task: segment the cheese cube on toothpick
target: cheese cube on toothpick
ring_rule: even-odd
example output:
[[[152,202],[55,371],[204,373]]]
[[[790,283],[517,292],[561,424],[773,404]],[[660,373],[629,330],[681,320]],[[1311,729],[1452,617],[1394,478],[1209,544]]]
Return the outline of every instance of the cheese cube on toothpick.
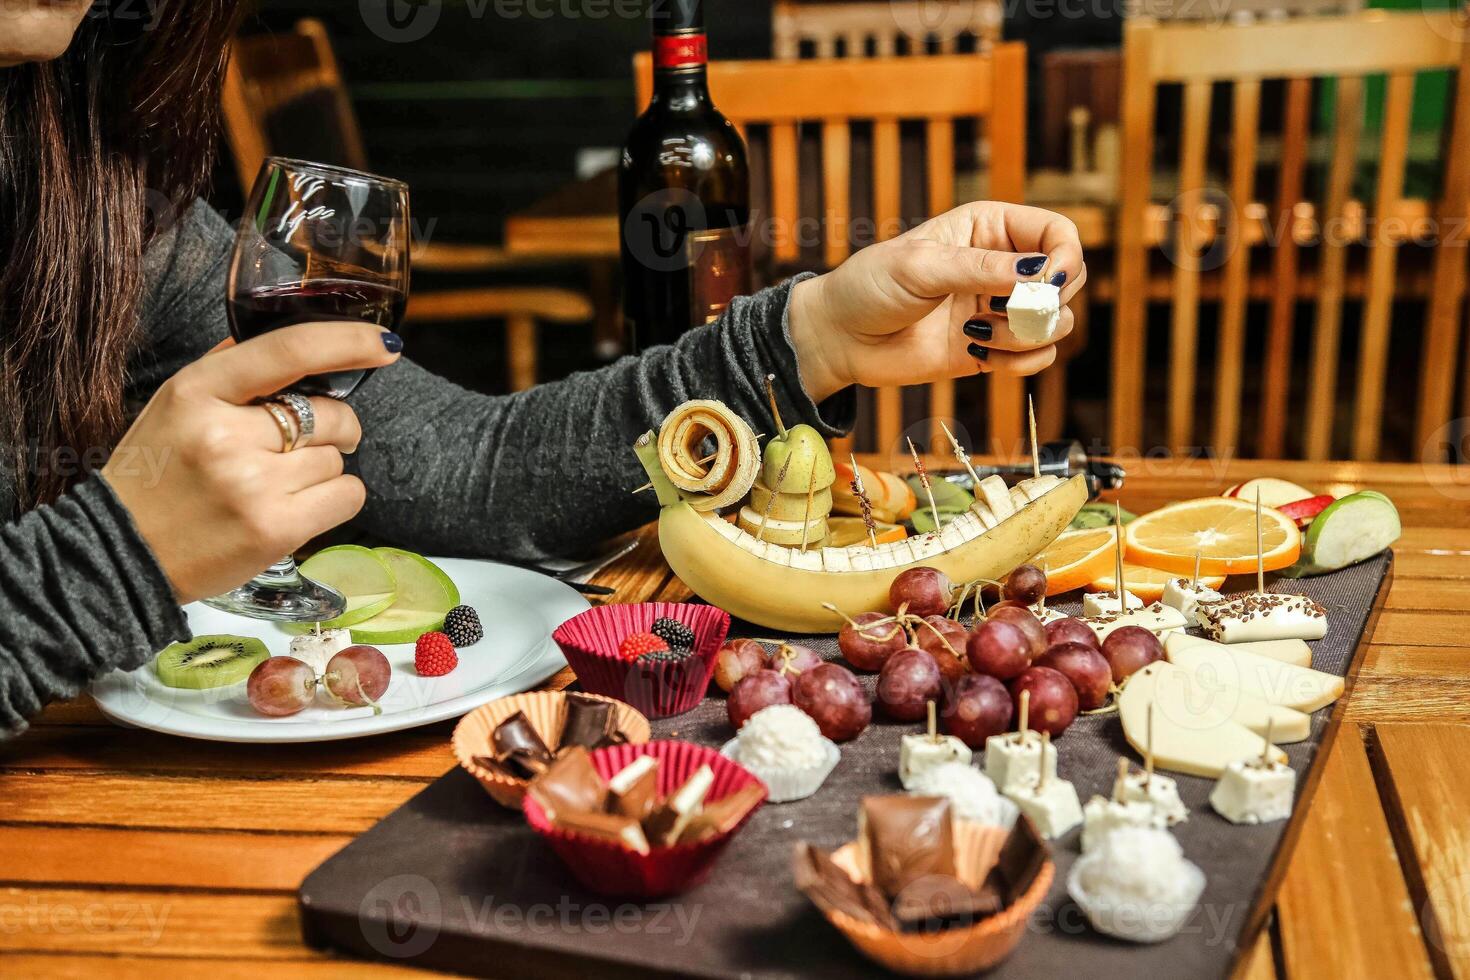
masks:
[[[1048,739],[1044,739],[1037,733],[1028,729],[1029,691],[1022,691],[1020,698],[1020,724],[1017,732],[988,737],[985,744],[985,772],[1001,791],[1022,783],[1027,775],[1039,770],[1048,778],[1056,775],[1056,751]]]

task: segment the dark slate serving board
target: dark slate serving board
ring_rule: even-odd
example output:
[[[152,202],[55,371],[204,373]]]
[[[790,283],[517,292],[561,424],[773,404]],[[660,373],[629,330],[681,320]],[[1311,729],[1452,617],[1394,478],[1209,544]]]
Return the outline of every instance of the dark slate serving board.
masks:
[[[706,884],[677,898],[649,903],[618,901],[586,892],[515,812],[497,806],[468,774],[455,768],[310,874],[298,893],[304,933],[311,945],[486,977],[843,977],[880,971],[852,948],[791,885],[790,854],[798,839],[831,848],[853,838],[858,801],[868,794],[901,792],[896,773],[900,735],[919,728],[880,721],[843,749],[842,760],[819,792],[807,800],[763,807],[732,843]],[[1174,831],[1186,855],[1209,875],[1200,907],[1180,936],[1156,946],[1134,946],[1093,933],[1065,892],[1066,873],[1077,856],[1079,829],[1054,842],[1056,881],[1016,953],[991,976],[1053,980],[1083,971],[1095,978],[1147,976],[1225,977],[1256,931],[1276,886],[1278,852],[1292,822],[1250,827],[1230,825],[1208,807],[1212,780],[1179,775],[1180,792],[1192,815]],[[1329,634],[1314,646],[1314,667],[1349,676],[1391,580],[1392,556],[1388,554],[1323,578],[1273,582],[1271,590],[1308,594],[1329,608]],[[1060,775],[1074,782],[1082,799],[1109,791],[1119,754],[1127,750],[1116,715],[1080,718],[1058,743]],[[679,738],[717,747],[730,737],[723,699],[715,696],[681,717],[654,722],[654,738]],[[1319,749],[1334,730],[1332,707],[1315,714],[1311,739],[1285,748],[1298,775],[1298,809],[1315,784],[1310,771]],[[805,640],[835,658],[835,639]],[[1228,581],[1226,592],[1250,589],[1254,581]],[[738,635],[766,635],[745,623]]]

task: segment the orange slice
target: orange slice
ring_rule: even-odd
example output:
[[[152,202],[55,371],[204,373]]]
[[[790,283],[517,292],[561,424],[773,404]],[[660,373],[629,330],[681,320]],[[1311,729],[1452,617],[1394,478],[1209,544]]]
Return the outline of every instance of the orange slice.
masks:
[[[825,543],[826,547],[841,548],[868,543],[868,535],[863,519],[856,517],[830,516],[828,520],[828,536]],[[906,529],[900,525],[875,522],[877,542],[881,544],[889,542],[903,540],[907,535]]]
[[[1200,552],[1202,576],[1254,573],[1257,566],[1255,502],[1223,497],[1208,497],[1178,502],[1141,516],[1125,526],[1125,557],[1134,563],[1186,575],[1193,573],[1196,551]],[[1263,507],[1261,525],[1263,564],[1266,571],[1287,567],[1297,560],[1302,539],[1294,521],[1274,509]]]
[[[1162,600],[1165,582],[1180,577],[1182,573],[1124,562],[1125,583],[1128,591],[1147,604]],[[1099,592],[1113,592],[1116,588],[1114,568],[1110,565],[1108,573],[1093,579],[1088,591]],[[1201,574],[1200,584],[1212,589],[1217,589],[1224,583],[1225,575],[1212,576]],[[1183,577],[1190,578],[1190,573],[1184,573]]]
[[[1104,527],[1065,531],[1043,551],[1031,559],[1030,563],[1046,570],[1048,577],[1047,595],[1056,595],[1085,586],[1115,566],[1115,534],[1113,529]]]

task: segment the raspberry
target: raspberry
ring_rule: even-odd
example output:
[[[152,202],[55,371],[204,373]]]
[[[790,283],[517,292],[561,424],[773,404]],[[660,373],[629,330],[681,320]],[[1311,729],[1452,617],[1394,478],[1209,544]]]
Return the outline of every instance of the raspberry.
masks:
[[[442,632],[433,631],[421,635],[417,641],[415,649],[415,668],[420,675],[430,677],[447,674],[457,666],[458,658],[450,638]]]
[[[669,644],[659,637],[651,633],[635,633],[626,637],[619,646],[619,656],[626,661],[635,661],[645,654],[661,651],[668,651]]]
[[[666,641],[671,649],[692,649],[695,642],[695,637],[692,629],[687,625],[677,620],[667,617],[660,617],[653,622],[650,632]]]
[[[468,605],[460,605],[450,610],[445,617],[443,631],[450,639],[456,648],[461,648],[474,644],[484,637],[484,633],[480,620],[475,610]]]

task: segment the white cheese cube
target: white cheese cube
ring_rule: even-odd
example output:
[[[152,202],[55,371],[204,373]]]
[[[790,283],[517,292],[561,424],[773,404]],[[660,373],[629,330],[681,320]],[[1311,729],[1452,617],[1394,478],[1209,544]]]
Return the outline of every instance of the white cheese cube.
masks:
[[[290,640],[288,655],[301,660],[311,666],[314,672],[319,675],[325,672],[327,664],[336,653],[353,645],[349,628],[327,629],[294,637]]]
[[[1101,796],[1095,796],[1083,807],[1083,829],[1081,841],[1082,852],[1086,853],[1098,844],[1112,830],[1122,827],[1139,827],[1162,829],[1166,826],[1166,821],[1151,804],[1141,801],[1117,801]]]
[[[1196,619],[1211,639],[1224,643],[1252,642],[1289,639],[1316,640],[1324,637],[1327,629],[1326,609],[1309,598],[1293,594],[1252,592],[1196,606]]]
[[[1162,596],[1162,604],[1176,609],[1191,623],[1196,622],[1195,613],[1197,605],[1202,602],[1213,602],[1221,600],[1223,596],[1215,590],[1186,578],[1181,577],[1168,580],[1165,585]]]
[[[1212,806],[1220,815],[1237,824],[1256,824],[1286,819],[1292,811],[1296,775],[1290,767],[1278,762],[1267,762],[1254,758],[1231,763],[1221,775],[1209,798]]]
[[[1056,778],[1056,750],[1054,745],[1045,742],[1045,754],[1043,759],[1043,739],[1035,730],[1023,732],[1014,732],[987,738],[985,746],[985,772],[1002,791],[1020,783],[1027,778],[1036,779],[1040,767],[1044,766],[1047,779]]]
[[[1119,599],[1115,591],[1096,593],[1085,593],[1083,597],[1083,616],[1088,618],[1109,615],[1116,615],[1123,612],[1122,602],[1126,601],[1128,610],[1144,609],[1144,604],[1142,600],[1131,592],[1124,592],[1125,600]]]
[[[1119,798],[1127,802],[1140,802],[1149,805],[1169,827],[1188,820],[1188,810],[1181,800],[1175,780],[1155,772],[1151,777],[1143,771],[1129,773],[1123,782]]]
[[[1160,635],[1176,630],[1183,630],[1188,624],[1181,612],[1158,601],[1142,609],[1131,611],[1125,614],[1110,613],[1094,617],[1085,617],[1084,620],[1102,643],[1113,630],[1130,625],[1140,626]]]
[[[927,734],[905,735],[901,741],[899,776],[904,789],[910,789],[913,782],[925,772],[945,763],[958,762],[967,765],[972,761],[972,752],[962,741],[953,736],[937,736],[933,739]]]
[[[1059,287],[1044,282],[1032,281],[1022,281],[1016,283],[1008,300],[1006,309],[1009,328],[1015,337],[1025,343],[1038,345],[1048,343],[1055,334],[1059,325],[1061,304]]]
[[[1023,813],[1032,820],[1043,839],[1057,838],[1083,822],[1082,808],[1075,788],[1071,782],[1052,777],[1039,785],[1033,773],[1023,783],[1005,791],[1004,795],[1013,801]]]

